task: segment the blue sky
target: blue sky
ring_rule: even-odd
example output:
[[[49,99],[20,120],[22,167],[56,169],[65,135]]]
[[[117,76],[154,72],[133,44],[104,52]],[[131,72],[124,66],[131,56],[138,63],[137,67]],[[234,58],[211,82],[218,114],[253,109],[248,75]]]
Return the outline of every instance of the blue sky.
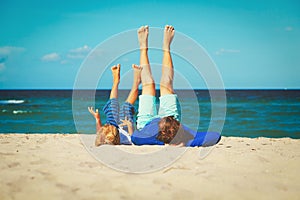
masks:
[[[296,0],[278,1],[274,0],[230,1],[182,1],[129,1],[68,1],[48,0],[42,1],[24,0],[0,0],[0,89],[72,89],[81,64],[90,51],[100,43],[114,35],[124,31],[135,29],[142,25],[147,24],[151,27],[162,27],[166,24],[172,24],[176,30],[192,38],[204,48],[216,64],[224,82],[225,88],[256,88],[286,88],[291,89],[300,88],[300,3]],[[97,87],[101,88],[110,88],[111,76],[104,76]],[[195,81],[191,82],[192,88],[206,88],[202,83]],[[185,74],[185,66],[174,63],[180,73]]]

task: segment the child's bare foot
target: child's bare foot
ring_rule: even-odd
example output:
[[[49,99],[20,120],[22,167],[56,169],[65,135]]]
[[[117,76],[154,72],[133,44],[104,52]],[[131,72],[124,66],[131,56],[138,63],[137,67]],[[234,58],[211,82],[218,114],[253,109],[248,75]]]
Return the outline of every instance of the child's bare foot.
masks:
[[[111,67],[111,68],[113,79],[113,83],[115,84],[119,84],[120,80],[120,64],[118,64]]]
[[[138,29],[137,33],[138,31],[138,38],[140,46],[140,49],[147,49],[148,47],[148,38],[149,28],[146,24],[146,26],[142,26]]]
[[[174,36],[175,32],[174,27],[170,25],[166,25],[164,31],[163,47],[163,50],[166,51],[170,51],[170,45]]]
[[[134,73],[133,80],[135,84],[139,85],[141,82],[141,75],[142,67],[134,64],[132,64],[132,66]]]

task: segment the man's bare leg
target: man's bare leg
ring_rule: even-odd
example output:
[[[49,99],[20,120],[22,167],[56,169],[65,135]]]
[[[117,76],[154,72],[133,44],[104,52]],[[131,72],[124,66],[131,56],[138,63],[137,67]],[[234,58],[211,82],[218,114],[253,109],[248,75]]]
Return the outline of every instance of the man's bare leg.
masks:
[[[174,94],[173,85],[174,72],[171,54],[170,53],[170,47],[172,40],[174,36],[175,31],[173,26],[166,25],[164,30],[163,49],[162,71],[162,75],[160,85],[160,94],[161,96],[170,94]]]
[[[118,98],[118,88],[120,81],[120,64],[116,65],[115,65],[112,67],[111,68],[113,79],[113,83],[110,95],[110,99],[117,98]]]
[[[140,65],[142,68],[141,76],[142,88],[142,94],[144,95],[148,95],[155,96],[155,83],[153,79],[151,70],[148,57],[148,39],[149,27],[147,26],[141,26],[138,30],[138,38],[140,46]]]
[[[127,102],[133,105],[137,99],[138,95],[138,89],[139,85],[141,82],[141,74],[142,68],[140,66],[133,64],[132,66],[134,75],[133,78],[133,82],[131,90],[127,98],[126,102]]]

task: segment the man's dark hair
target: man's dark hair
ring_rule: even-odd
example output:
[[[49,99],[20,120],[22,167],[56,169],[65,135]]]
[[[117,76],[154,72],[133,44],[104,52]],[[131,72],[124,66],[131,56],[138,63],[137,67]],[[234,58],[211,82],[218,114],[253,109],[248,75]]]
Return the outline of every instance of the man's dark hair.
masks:
[[[179,121],[177,120],[172,116],[168,116],[161,119],[159,123],[159,132],[157,136],[157,139],[165,143],[166,144],[181,144],[181,143],[185,144],[190,140],[194,138],[191,134],[185,131],[182,127]]]

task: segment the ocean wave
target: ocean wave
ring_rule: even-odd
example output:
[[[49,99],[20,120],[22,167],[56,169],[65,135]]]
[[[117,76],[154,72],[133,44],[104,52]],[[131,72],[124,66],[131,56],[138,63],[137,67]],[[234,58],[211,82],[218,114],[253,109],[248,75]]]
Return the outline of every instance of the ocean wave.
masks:
[[[32,113],[32,111],[28,111],[24,110],[26,111],[22,110],[13,110],[13,114],[21,114]]]
[[[25,100],[17,100],[13,99],[11,100],[0,100],[0,104],[21,104],[25,102]]]

